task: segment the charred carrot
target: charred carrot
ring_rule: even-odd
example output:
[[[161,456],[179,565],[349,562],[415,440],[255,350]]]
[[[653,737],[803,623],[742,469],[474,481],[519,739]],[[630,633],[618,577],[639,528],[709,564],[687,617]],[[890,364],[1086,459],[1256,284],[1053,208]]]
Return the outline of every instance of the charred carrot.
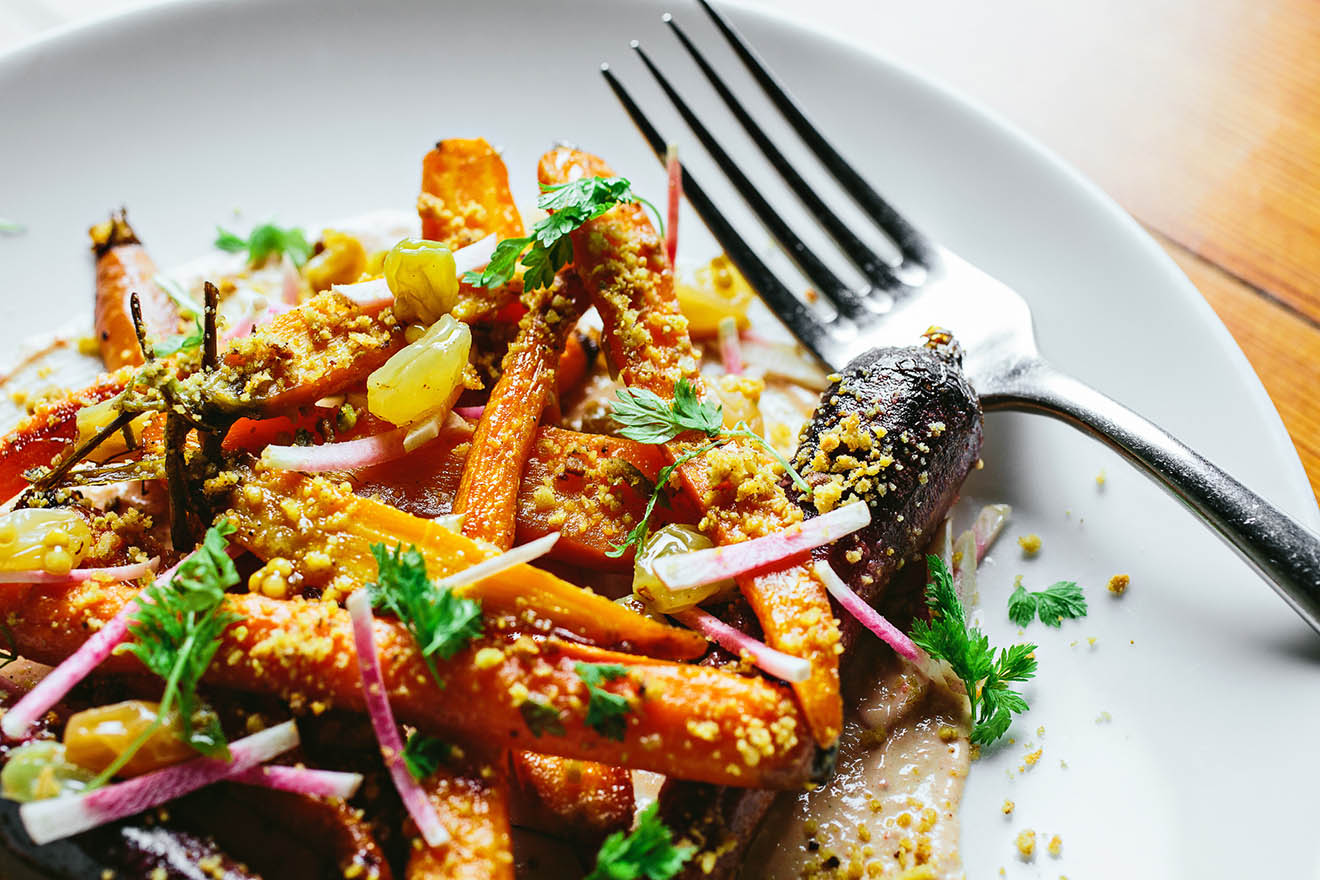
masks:
[[[501,239],[524,236],[524,226],[509,187],[507,170],[500,156],[486,140],[453,138],[440,141],[424,158],[418,211],[422,221],[422,237],[457,249],[493,233]]]
[[[576,389],[584,382],[591,371],[599,351],[599,344],[594,332],[588,333],[578,330],[568,336],[556,374],[556,388],[558,396],[562,398]]]
[[[464,466],[453,510],[464,515],[463,534],[485,540],[504,550],[513,545],[517,526],[517,495],[543,409],[555,383],[555,374],[566,340],[586,307],[586,297],[574,272],[567,271],[549,289],[531,292],[529,310],[520,322],[518,334],[502,361],[502,372],[480,417]]]
[[[114,370],[126,365],[135,366],[144,363],[130,309],[130,299],[134,293],[138,294],[144,325],[149,337],[159,339],[177,333],[180,314],[176,305],[153,280],[157,272],[155,264],[128,223],[125,212],[121,210],[89,230],[96,259],[95,329],[102,359],[107,369]]]
[[[575,266],[604,321],[611,358],[628,385],[648,389],[668,400],[679,378],[689,380],[701,395],[704,391],[697,360],[673,291],[673,278],[663,244],[640,205],[621,205],[573,232]],[[794,686],[817,741],[823,746],[833,743],[841,730],[842,716],[837,652],[839,633],[826,590],[804,565],[761,576],[739,578],[739,586],[762,625],[769,645],[811,662],[811,678]],[[683,465],[677,472],[689,498],[705,512],[700,526],[719,543],[727,544],[756,537],[800,520],[802,513],[777,484],[771,461],[750,444],[729,444]],[[598,157],[562,147],[543,155],[538,171],[542,185],[562,183],[583,176],[612,176],[612,169]],[[680,437],[666,446],[674,460],[691,448],[691,438]]]
[[[771,788],[795,788],[821,775],[823,753],[817,750],[791,692],[774,682],[707,666],[682,664],[597,649],[505,628],[505,621],[491,620],[483,635],[438,667],[439,681],[431,676],[410,632],[395,620],[377,619],[375,633],[390,701],[400,721],[439,736],[456,736],[503,749],[535,747],[538,751],[722,784]],[[349,614],[332,602],[275,600],[256,594],[230,594],[221,607],[243,619],[226,630],[205,679],[215,687],[278,695],[302,704],[321,703],[360,712],[364,708]],[[37,662],[57,663],[72,653],[97,626],[110,619],[139,593],[135,584],[86,582],[0,590],[0,617],[10,622],[18,653]],[[617,739],[586,723],[590,695],[577,664],[599,662],[622,665],[627,672],[597,686],[627,703],[628,710]],[[141,662],[129,654],[116,654],[99,667],[107,674],[141,674]]]
[[[530,751],[512,754],[513,814],[517,824],[585,843],[595,843],[609,833],[630,827],[635,810],[634,791],[631,772],[625,768],[538,754]]]
[[[494,555],[493,549],[429,520],[422,519],[375,500],[355,496],[346,485],[287,471],[257,469],[232,496],[228,517],[237,529],[234,540],[264,559],[279,557],[289,561],[291,581],[319,588],[328,599],[346,597],[354,588],[375,579],[376,564],[369,548],[373,543],[416,545],[426,560],[431,577],[442,577]],[[590,642],[681,659],[700,657],[707,645],[696,633],[656,622],[534,566],[520,565],[465,588],[466,594],[479,599],[490,613],[523,617],[533,615]]]
[[[451,838],[448,843],[437,847],[422,846],[412,848],[405,872],[406,880],[513,880],[514,874],[507,785],[500,759],[492,757],[476,766],[462,768],[462,773],[444,764],[423,783],[431,803]]]

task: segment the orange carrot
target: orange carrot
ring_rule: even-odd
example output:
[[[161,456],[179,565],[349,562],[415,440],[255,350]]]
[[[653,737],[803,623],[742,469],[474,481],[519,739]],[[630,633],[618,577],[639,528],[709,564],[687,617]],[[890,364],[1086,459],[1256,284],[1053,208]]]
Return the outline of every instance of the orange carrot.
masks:
[[[405,875],[408,880],[514,880],[514,867],[504,768],[498,757],[488,757],[478,762],[468,760],[460,772],[444,764],[423,783],[431,803],[451,838],[449,842],[439,847],[414,846],[410,854]]]
[[[135,366],[144,363],[131,313],[130,300],[134,293],[138,294],[144,326],[150,338],[157,340],[177,333],[180,315],[177,305],[155,284],[156,266],[127,221],[126,213],[122,210],[90,230],[96,261],[95,329],[102,359],[107,369],[114,370],[126,365]]]
[[[590,844],[617,830],[626,830],[631,824],[635,809],[634,790],[630,771],[625,768],[525,752],[512,754],[512,780],[515,784],[513,807],[516,823],[558,836]]]
[[[689,380],[701,395],[704,391],[697,360],[673,290],[673,277],[663,245],[640,204],[619,206],[573,232],[575,266],[604,321],[611,358],[628,386],[646,388],[668,400],[678,379]],[[842,716],[837,651],[839,632],[825,588],[804,565],[761,576],[739,578],[739,586],[762,625],[768,645],[810,661],[812,677],[794,687],[817,740],[823,746],[833,743],[841,730]],[[778,486],[769,458],[747,443],[730,443],[682,466],[677,474],[688,495],[706,514],[700,525],[720,544],[747,540],[801,520],[801,512]],[[585,176],[611,176],[614,172],[600,158],[567,148],[556,148],[543,156],[538,167],[542,185],[562,183]],[[694,437],[681,437],[667,444],[668,455],[676,459],[691,447]]]
[[[501,239],[524,236],[524,227],[510,189],[505,164],[488,142],[481,138],[467,139],[454,138],[441,141],[424,158],[418,210],[422,221],[422,237],[457,249],[493,233]]]

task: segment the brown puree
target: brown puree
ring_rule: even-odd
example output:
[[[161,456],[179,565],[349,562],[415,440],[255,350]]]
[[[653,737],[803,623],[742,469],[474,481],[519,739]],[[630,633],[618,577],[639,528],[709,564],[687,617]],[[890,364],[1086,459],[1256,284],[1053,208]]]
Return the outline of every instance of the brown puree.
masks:
[[[823,786],[810,792],[781,795],[772,807],[750,847],[740,875],[745,880],[764,878],[815,880],[882,877],[897,880],[936,880],[962,876],[957,812],[970,759],[965,697],[931,681],[874,640],[867,637],[845,683],[846,714],[835,776]]]

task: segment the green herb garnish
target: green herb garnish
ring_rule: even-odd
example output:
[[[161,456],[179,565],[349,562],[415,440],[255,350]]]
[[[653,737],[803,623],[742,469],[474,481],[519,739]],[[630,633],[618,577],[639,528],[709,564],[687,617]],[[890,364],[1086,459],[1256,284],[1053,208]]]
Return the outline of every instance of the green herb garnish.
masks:
[[[695,849],[690,846],[674,846],[672,832],[658,817],[658,804],[653,803],[639,815],[636,828],[627,834],[621,831],[611,834],[603,843],[598,854],[595,869],[583,880],[669,880],[679,873],[685,863],[692,857]]]
[[[1048,626],[1059,628],[1063,619],[1078,619],[1086,616],[1088,608],[1082,589],[1073,581],[1059,581],[1042,591],[1027,591],[1020,583],[1008,599],[1008,613],[1011,620],[1019,626],[1026,627],[1037,614],[1041,622]]]
[[[519,711],[532,734],[538,738],[546,733],[563,737],[566,731],[563,725],[559,710],[547,703],[535,698],[528,698],[519,707]]]
[[[232,253],[247,251],[249,264],[254,267],[262,264],[271,256],[288,255],[296,266],[303,266],[311,256],[312,246],[307,242],[303,229],[295,227],[285,228],[268,223],[254,228],[246,239],[218,226],[214,247]]]
[[[629,180],[618,177],[590,177],[559,185],[545,186],[537,202],[539,208],[553,213],[535,224],[529,236],[506,239],[498,243],[490,261],[484,270],[467,272],[463,278],[465,283],[482,287],[501,286],[511,280],[520,260],[524,268],[523,283],[526,290],[549,288],[558,270],[572,261],[572,245],[569,235],[585,223],[602,215],[617,205],[641,202],[650,205],[632,193]]]
[[[196,348],[202,345],[205,335],[204,325],[200,317],[194,316],[194,329],[189,333],[172,336],[154,344],[152,348],[154,355],[158,357],[165,357],[186,349]]]
[[[409,736],[405,744],[402,755],[407,771],[416,779],[420,781],[434,774],[441,764],[448,759],[454,749],[451,745],[439,739],[414,731]]]
[[[436,584],[427,575],[425,561],[415,545],[405,551],[400,544],[391,552],[381,542],[370,546],[378,566],[378,581],[368,587],[373,606],[390,611],[405,625],[415,639],[424,660],[438,685],[444,687],[435,663],[435,655],[447,661],[482,632],[481,606],[478,601],[457,596],[450,587]]]
[[[616,664],[598,664],[577,662],[575,666],[576,673],[588,687],[589,695],[586,723],[605,737],[619,741],[625,740],[626,716],[630,708],[629,701],[623,696],[601,689],[600,684],[628,676],[628,667]]]
[[[615,545],[606,555],[620,557],[632,546],[643,547],[648,534],[650,516],[669,479],[678,467],[718,446],[735,439],[748,439],[758,444],[780,464],[799,490],[810,497],[812,490],[790,463],[763,437],[741,422],[731,429],[724,428],[722,406],[718,401],[702,401],[693,386],[685,377],[675,381],[673,401],[667,401],[651,390],[624,388],[618,390],[610,415],[620,426],[620,435],[641,443],[662,444],[690,431],[700,432],[711,441],[687,451],[660,472],[642,518],[619,545]]]
[[[166,681],[155,721],[93,781],[92,788],[103,784],[115,775],[163,724],[177,703],[185,742],[204,756],[229,758],[227,742],[214,713],[198,711],[201,707],[196,689],[219,646],[224,630],[242,617],[220,609],[227,589],[239,583],[238,573],[226,551],[227,537],[236,529],[223,517],[207,531],[200,547],[181,563],[169,582],[148,587],[140,596],[127,628],[133,640],[124,644],[123,649],[135,655],[152,672]]]
[[[1027,711],[1028,704],[1021,694],[1009,688],[1008,683],[1023,682],[1034,677],[1037,666],[1033,653],[1036,649],[1035,644],[1020,644],[999,650],[997,658],[986,637],[978,627],[968,627],[964,610],[955,590],[948,569],[938,556],[928,555],[927,561],[932,580],[927,589],[927,605],[933,610],[930,622],[916,620],[910,634],[913,641],[934,658],[946,660],[964,685],[970,704],[973,723],[970,740],[980,745],[988,745],[1004,735],[1010,725],[1012,714]]]
[[[26,226],[19,222],[5,218],[0,218],[0,234],[14,236],[23,234],[26,230]]]

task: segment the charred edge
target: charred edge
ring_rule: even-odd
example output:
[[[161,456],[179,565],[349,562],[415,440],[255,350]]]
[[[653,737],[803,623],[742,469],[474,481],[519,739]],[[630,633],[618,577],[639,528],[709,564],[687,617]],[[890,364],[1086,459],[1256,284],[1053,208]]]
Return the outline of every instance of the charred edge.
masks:
[[[135,291],[130,294],[130,311],[137,341],[145,362],[150,362],[154,360],[154,351],[148,343],[146,330],[139,294]]]
[[[809,770],[810,781],[819,785],[827,782],[834,773],[838,752],[838,745],[836,743],[826,747],[817,746],[813,754]]]
[[[575,330],[574,334],[586,357],[586,365],[588,374],[593,370],[601,351],[601,346],[594,336],[585,332]]]
[[[92,227],[89,231],[92,241],[92,250],[98,259],[117,247],[129,245],[140,245],[141,243],[128,221],[125,208],[121,208],[118,212],[113,212],[107,221]]]
[[[175,551],[182,553],[188,551],[194,546],[190,525],[187,480],[183,456],[186,437],[190,429],[189,424],[173,412],[166,416],[164,466],[169,498],[171,540]]]
[[[213,283],[207,281],[204,285],[204,316],[203,339],[203,368],[209,371],[217,368],[218,361],[217,314],[219,291]]]
[[[83,443],[76,447],[57,464],[51,471],[34,481],[34,486],[40,490],[46,490],[52,487],[76,464],[84,459],[111,435],[127,427],[134,417],[131,413],[120,413],[112,422]]]

